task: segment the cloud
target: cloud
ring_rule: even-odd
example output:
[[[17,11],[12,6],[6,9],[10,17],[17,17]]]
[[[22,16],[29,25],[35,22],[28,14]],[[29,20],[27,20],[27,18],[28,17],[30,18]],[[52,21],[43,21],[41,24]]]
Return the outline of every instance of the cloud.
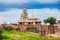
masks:
[[[59,1],[60,0],[36,0],[37,2],[44,3],[55,3]]]
[[[40,9],[27,9],[27,13],[29,14],[29,17],[34,16],[37,18],[40,18],[38,19],[42,20],[49,17],[54,17],[58,19],[60,19],[60,10],[56,9],[44,8]],[[17,23],[17,22],[20,18],[21,12],[22,14],[22,9],[11,9],[4,11],[0,11],[0,23],[3,23],[4,21],[12,23]]]
[[[32,14],[29,16],[33,15],[39,18],[44,19],[50,17],[57,17],[55,18],[60,19],[59,16],[60,18],[60,10],[56,9],[44,8],[40,9],[33,9],[28,11],[30,13],[28,14]],[[31,11],[33,10],[33,12]]]
[[[21,3],[19,4],[24,3],[29,3],[34,2],[45,3],[55,3],[60,1],[58,0],[0,0],[0,3],[12,4],[17,3]]]
[[[0,23],[4,23],[4,21],[7,22],[16,23],[20,18],[21,10],[17,9],[11,9],[4,11],[0,11]]]

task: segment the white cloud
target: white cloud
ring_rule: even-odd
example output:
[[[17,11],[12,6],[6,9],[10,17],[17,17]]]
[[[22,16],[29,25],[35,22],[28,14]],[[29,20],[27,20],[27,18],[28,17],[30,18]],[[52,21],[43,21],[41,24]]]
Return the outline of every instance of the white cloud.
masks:
[[[4,23],[4,21],[9,22],[13,23],[11,22],[15,23],[14,22],[16,23],[19,19],[20,18],[21,10],[17,9],[9,9],[11,10],[1,11],[0,12],[0,23]]]
[[[59,1],[60,0],[36,0],[37,2],[44,3],[55,3]]]
[[[52,17],[50,16],[55,17],[58,19],[60,19],[60,10],[56,9],[44,8],[42,9],[27,9],[27,11],[30,17],[33,16],[37,17],[35,18],[40,18],[41,20],[47,18],[48,17]],[[12,9],[8,10],[0,12],[0,23],[3,23],[4,21],[8,22],[15,23],[20,19],[20,16],[22,12],[22,9]]]
[[[0,3],[4,3],[8,4],[9,2],[9,4],[18,3],[28,3],[31,2],[29,3],[34,2],[45,3],[55,3],[60,1],[58,0],[0,0]]]
[[[55,18],[60,19],[59,16],[60,18],[60,10],[56,9],[44,8],[42,9],[34,9],[28,11],[29,13],[30,14],[42,19],[44,19],[48,17],[57,17]],[[33,10],[33,13],[32,11]]]

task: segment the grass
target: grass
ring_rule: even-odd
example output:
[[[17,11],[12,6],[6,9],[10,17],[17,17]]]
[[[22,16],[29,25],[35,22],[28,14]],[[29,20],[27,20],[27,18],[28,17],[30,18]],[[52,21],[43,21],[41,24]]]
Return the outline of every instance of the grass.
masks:
[[[60,40],[60,38],[50,38],[38,36],[34,34],[30,34],[29,32],[21,32],[13,30],[9,31],[4,30],[3,33],[3,35],[4,39],[2,40]]]

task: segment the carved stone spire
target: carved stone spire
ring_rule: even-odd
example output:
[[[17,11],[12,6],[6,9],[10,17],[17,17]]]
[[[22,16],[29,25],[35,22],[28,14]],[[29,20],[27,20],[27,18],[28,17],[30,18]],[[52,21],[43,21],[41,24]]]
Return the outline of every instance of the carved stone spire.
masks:
[[[27,19],[28,16],[27,11],[24,3],[23,6],[24,7],[21,15],[21,20],[23,20]]]

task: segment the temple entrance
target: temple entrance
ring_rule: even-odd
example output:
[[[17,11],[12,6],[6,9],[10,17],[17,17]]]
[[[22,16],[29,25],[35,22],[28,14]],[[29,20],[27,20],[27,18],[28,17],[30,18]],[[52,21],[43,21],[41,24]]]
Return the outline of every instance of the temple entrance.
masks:
[[[33,32],[37,32],[37,28],[35,27],[30,27],[32,26],[28,27],[27,26],[27,31]]]
[[[20,28],[16,28],[17,31],[21,31],[21,29]]]

